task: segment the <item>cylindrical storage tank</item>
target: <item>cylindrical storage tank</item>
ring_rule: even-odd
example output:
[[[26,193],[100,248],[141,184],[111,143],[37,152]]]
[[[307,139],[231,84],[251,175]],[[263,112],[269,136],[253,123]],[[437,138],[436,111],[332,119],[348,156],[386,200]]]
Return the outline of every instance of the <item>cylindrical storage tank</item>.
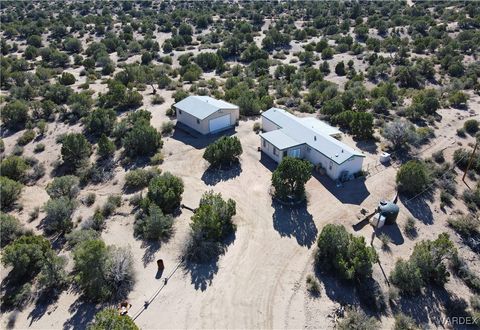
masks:
[[[391,155],[389,154],[390,153],[384,152],[380,155],[380,162],[383,163],[389,163],[391,158]]]
[[[388,201],[382,201],[378,207],[378,213],[385,217],[385,224],[388,225],[396,223],[396,219],[397,219],[399,213],[399,209],[398,205]]]

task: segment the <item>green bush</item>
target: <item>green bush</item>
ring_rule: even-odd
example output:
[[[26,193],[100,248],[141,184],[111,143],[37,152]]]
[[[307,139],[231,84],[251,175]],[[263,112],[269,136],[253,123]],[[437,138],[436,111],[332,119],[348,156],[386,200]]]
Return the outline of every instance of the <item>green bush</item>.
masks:
[[[304,185],[311,177],[311,173],[314,166],[308,161],[290,157],[284,157],[279,165],[272,175],[272,184],[275,189],[275,195],[279,198],[283,200],[293,199],[298,200],[305,198],[305,190]]]
[[[412,160],[402,165],[397,173],[396,180],[398,187],[399,191],[412,195],[422,192],[427,186],[431,180],[426,166],[423,162]]]
[[[21,181],[25,179],[25,175],[27,170],[29,169],[29,165],[27,163],[24,158],[17,156],[9,156],[1,161],[0,166],[0,172],[2,176],[9,178],[16,181]]]
[[[63,234],[69,232],[73,227],[72,215],[76,207],[76,202],[67,197],[61,197],[57,198],[51,199],[44,205],[44,209],[46,213],[45,223],[44,228],[47,233],[54,233]]]
[[[346,313],[346,317],[340,320],[337,325],[337,329],[342,330],[350,330],[354,329],[361,330],[375,330],[380,328],[377,320],[373,317],[369,317],[362,311],[358,309],[349,309]]]
[[[393,330],[418,330],[420,329],[412,318],[402,313],[400,313],[395,315],[395,322]]]
[[[29,118],[28,109],[27,105],[25,102],[18,100],[14,100],[9,103],[3,107],[0,112],[1,117],[3,124],[7,127],[12,129],[16,128],[20,128],[24,126]]]
[[[52,182],[47,185],[46,190],[49,196],[53,199],[62,197],[66,197],[70,199],[74,198],[78,195],[79,191],[79,181],[78,177],[71,175],[66,175],[68,176],[55,177]]]
[[[88,330],[103,330],[107,329],[112,330],[137,330],[139,329],[135,324],[133,320],[127,315],[119,315],[118,310],[114,308],[108,308],[101,311],[96,314],[93,322],[88,325]]]
[[[317,241],[318,250],[315,258],[317,265],[324,269],[331,271],[343,278],[349,280],[362,280],[371,276],[372,272],[372,263],[377,261],[377,256],[373,248],[367,246],[363,237],[357,237],[347,232],[344,226],[340,225],[327,224],[322,230]]]
[[[34,139],[36,134],[34,130],[32,129],[27,129],[17,141],[17,144],[21,146],[24,146],[29,143]]]
[[[23,226],[18,219],[11,215],[0,212],[0,246],[3,247],[7,245],[19,237],[25,232]]]
[[[116,121],[116,114],[114,110],[110,109],[98,108],[91,111],[85,120],[85,127],[88,132],[97,136],[104,134],[109,135],[113,129],[114,125]]]
[[[207,147],[204,153],[203,158],[209,162],[211,166],[215,166],[228,165],[238,161],[238,157],[242,154],[243,150],[239,139],[237,137],[233,137],[223,136]]]
[[[106,159],[111,157],[114,155],[116,148],[114,142],[109,139],[105,134],[102,134],[98,142],[98,147],[97,152],[100,158],[102,159]]]
[[[148,156],[154,154],[158,149],[162,147],[163,143],[161,139],[161,134],[153,127],[147,122],[143,120],[139,120],[134,123],[133,127],[126,135],[122,140],[124,149],[128,155],[133,157],[140,156]]]
[[[44,266],[47,255],[51,249],[50,241],[40,236],[22,236],[17,239],[5,247],[2,256],[2,263],[6,266],[12,266],[11,274],[18,278],[34,277],[41,269]]]
[[[172,121],[167,121],[169,122],[163,122],[161,128],[161,132],[163,135],[167,135],[172,133],[173,132],[174,124]]]
[[[81,166],[85,164],[86,160],[88,159],[92,152],[92,146],[81,133],[72,133],[65,136],[62,141],[61,153],[63,161],[68,166],[77,169]]]
[[[54,251],[50,251],[47,255],[44,263],[37,278],[38,282],[40,288],[46,290],[57,290],[63,288],[67,285],[68,281],[68,276],[65,268],[68,262],[66,256],[60,256],[56,255]]]
[[[183,182],[180,178],[175,176],[168,172],[163,174],[155,177],[150,181],[148,191],[148,198],[160,207],[164,213],[171,213],[180,206],[181,198],[184,190],[184,186]]]
[[[135,222],[134,228],[134,232],[135,236],[139,237],[144,240],[160,241],[169,239],[173,232],[173,217],[170,215],[164,215],[161,209],[157,205],[153,204],[149,207],[148,213],[143,218],[139,219]]]
[[[39,153],[44,151],[45,149],[45,144],[41,143],[39,143],[35,145],[34,150],[33,148],[34,153]]]
[[[75,82],[76,81],[74,75],[70,73],[66,72],[63,72],[60,78],[59,77],[59,82],[63,85],[67,86],[69,85],[73,85]]]
[[[125,188],[135,190],[142,189],[148,186],[152,178],[159,175],[161,171],[155,168],[147,170],[143,169],[138,169],[132,170],[126,173],[125,178]]]
[[[103,216],[107,218],[112,215],[116,208],[120,207],[122,202],[121,197],[120,195],[109,195],[106,202],[102,208],[102,212]]]
[[[20,195],[23,188],[23,185],[20,183],[3,176],[0,176],[0,199],[2,208],[8,208],[12,206],[16,201]]]
[[[474,119],[470,119],[464,122],[464,127],[465,131],[472,135],[473,135],[478,132],[479,128],[479,122],[476,120]]]

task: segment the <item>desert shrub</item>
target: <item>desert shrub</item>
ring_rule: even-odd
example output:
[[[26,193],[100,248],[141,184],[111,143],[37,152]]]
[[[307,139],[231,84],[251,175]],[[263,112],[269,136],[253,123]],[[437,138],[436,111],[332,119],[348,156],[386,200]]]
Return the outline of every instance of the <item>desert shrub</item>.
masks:
[[[139,329],[135,324],[133,320],[127,315],[119,315],[118,310],[114,308],[106,308],[96,314],[93,322],[88,325],[88,330],[102,330],[106,329],[115,330],[137,330]]]
[[[385,126],[381,134],[391,143],[393,149],[396,149],[407,146],[409,142],[410,144],[416,140],[415,130],[412,124],[406,121],[402,120],[395,120]]]
[[[30,222],[38,218],[40,211],[40,207],[36,206],[29,214],[29,222]]]
[[[439,150],[441,151],[434,152],[432,155],[432,159],[433,158],[435,162],[440,163],[440,164],[445,162],[444,153],[443,155],[443,150]]]
[[[421,288],[431,283],[442,285],[448,281],[449,274],[446,267],[444,260],[456,256],[456,250],[452,242],[449,238],[448,234],[444,233],[439,235],[437,239],[433,241],[428,240],[424,240],[416,244],[410,259],[406,261],[401,259],[398,260],[390,276],[391,282],[400,289],[401,292],[408,295],[413,295],[419,292]]]
[[[160,147],[161,149],[163,143],[161,139],[161,134],[153,127],[147,122],[143,120],[137,120],[134,124],[132,129],[128,132],[122,141],[124,149],[128,155],[133,157],[138,156],[148,156],[154,154]]]
[[[163,97],[159,95],[154,95],[152,98],[152,104],[163,104],[165,101]]]
[[[399,313],[395,315],[395,319],[394,330],[415,330],[420,329],[412,318],[402,313]]]
[[[470,119],[464,122],[464,128],[466,132],[472,135],[474,135],[479,129],[479,122],[476,120],[474,119]]]
[[[23,188],[23,185],[20,183],[3,176],[0,176],[0,200],[2,208],[8,208],[12,206],[16,201],[20,195]]]
[[[84,164],[91,154],[92,152],[92,148],[91,144],[87,141],[83,134],[77,133],[72,133],[65,136],[62,141],[61,153],[63,161],[67,166],[77,169]]]
[[[72,215],[76,207],[76,202],[67,197],[64,196],[62,197],[50,199],[44,206],[44,209],[46,213],[44,228],[47,233],[56,233],[63,234],[69,232],[73,228]]]
[[[110,109],[98,108],[91,111],[85,119],[85,127],[88,132],[97,136],[104,134],[109,135],[113,129],[116,119],[116,114],[114,110]]]
[[[135,236],[139,237],[144,240],[148,240],[157,241],[167,240],[172,235],[173,229],[173,217],[170,215],[164,215],[161,209],[157,205],[153,204],[148,208],[148,213],[143,217],[135,222],[134,228],[134,232]]]
[[[283,200],[291,199],[300,200],[305,197],[305,191],[304,184],[310,179],[313,166],[310,162],[296,158],[288,157],[284,157],[279,165],[272,175],[272,184],[275,189],[275,195],[279,198]]]
[[[5,307],[11,307],[16,308],[19,310],[23,310],[25,306],[29,304],[34,296],[32,288],[32,284],[27,282],[20,285],[13,289],[13,290],[9,295],[2,297],[2,305]]]
[[[36,134],[34,130],[32,129],[28,129],[21,135],[17,141],[17,144],[21,146],[24,146],[29,143],[34,139]]]
[[[253,130],[255,133],[259,133],[260,132],[262,128],[260,123],[256,122],[256,124],[255,122],[253,126]]]
[[[60,78],[59,77],[59,82],[63,85],[67,86],[69,85],[73,85],[75,82],[76,81],[74,75],[70,73],[66,72],[63,72]]]
[[[5,144],[3,139],[1,137],[0,140],[0,153],[3,153],[5,150]]]
[[[52,251],[48,252],[44,263],[39,273],[37,280],[40,288],[44,290],[57,290],[65,287],[68,282],[68,275],[65,269],[67,262],[66,257],[57,255]]]
[[[164,154],[162,152],[158,152],[151,157],[150,158],[150,165],[159,165],[163,163],[164,159]]]
[[[25,174],[29,167],[29,166],[23,157],[16,156],[13,155],[6,158],[1,161],[0,166],[0,171],[1,175],[10,179],[17,181],[21,181],[25,179]]]
[[[119,195],[109,195],[106,202],[103,206],[102,209],[102,213],[105,218],[107,218],[111,215],[112,215],[116,208],[120,207],[121,205],[121,196]]]
[[[422,192],[426,188],[430,181],[430,176],[426,166],[423,162],[412,160],[402,165],[397,173],[396,180],[398,187],[399,191],[403,192],[407,194],[416,194]]]
[[[15,129],[23,127],[29,118],[28,108],[25,102],[19,100],[15,100],[10,102],[1,109],[0,113],[3,124],[7,127],[11,129]]]
[[[175,176],[168,172],[163,174],[155,177],[150,181],[148,191],[148,198],[157,205],[159,206],[164,213],[171,213],[180,206],[181,198],[184,190],[184,186],[183,182],[181,178]]]
[[[106,159],[111,157],[114,155],[116,148],[114,142],[109,139],[105,134],[102,134],[98,142],[98,146],[97,153],[99,155],[100,159]]]
[[[172,133],[173,132],[174,124],[172,121],[167,121],[169,122],[163,122],[161,128],[161,132],[163,135],[167,135]]]
[[[133,258],[130,251],[126,249],[113,247],[107,247],[103,241],[99,239],[86,240],[78,244],[74,249],[74,269],[75,275],[74,279],[82,290],[86,298],[95,301],[103,301],[116,300],[125,298],[132,287],[134,283]]]
[[[377,256],[373,248],[367,246],[363,237],[357,237],[347,232],[344,226],[329,224],[322,229],[317,242],[318,250],[315,258],[317,265],[324,269],[334,272],[344,279],[351,280],[361,280],[370,277],[372,273],[372,263],[377,260]]]
[[[72,199],[78,195],[79,191],[79,181],[78,177],[71,175],[66,175],[68,176],[55,177],[52,182],[47,185],[46,190],[49,196],[54,199],[56,198],[65,197]]]
[[[464,93],[460,91],[457,91],[450,95],[448,99],[451,106],[456,107],[454,108],[459,108],[466,104],[466,103],[468,100],[468,96]]]
[[[5,247],[2,256],[2,263],[6,266],[12,266],[11,274],[16,278],[21,279],[35,276],[40,271],[44,264],[48,253],[51,251],[51,246],[48,240],[40,236],[32,236],[21,236]]]
[[[145,170],[147,169],[138,169],[132,170],[126,173],[125,178],[125,183],[124,188],[128,189],[136,190],[146,188],[153,177],[160,175],[160,170],[155,168]]]
[[[213,166],[227,165],[232,163],[238,161],[238,157],[243,153],[242,147],[240,141],[237,137],[233,137],[223,136],[213,143],[208,146],[205,151],[203,157],[206,160]]]
[[[379,329],[379,325],[377,320],[373,317],[369,317],[362,311],[358,309],[350,309],[346,311],[346,316],[338,322],[337,327],[340,330],[349,330],[353,329],[360,330],[372,330]]]
[[[223,251],[223,240],[229,235],[234,232],[236,228],[232,221],[232,217],[236,214],[236,202],[230,199],[225,201],[220,194],[216,194],[212,191],[208,191],[202,196],[199,206],[192,217],[190,240],[187,242],[185,254],[187,259],[196,262],[201,262],[210,260]]]
[[[45,149],[45,144],[41,143],[39,143],[35,145],[34,150],[33,148],[34,153],[39,153],[44,151]]]
[[[84,200],[85,205],[90,206],[94,204],[96,199],[96,194],[92,192],[90,193],[88,193]]]
[[[461,215],[454,218],[448,218],[447,221],[450,226],[463,237],[468,237],[478,235],[480,234],[480,220],[472,214],[468,215]]]
[[[3,247],[7,245],[19,237],[25,232],[23,226],[18,219],[11,215],[2,212],[0,215],[0,246]]]
[[[83,242],[97,239],[100,237],[100,233],[97,231],[93,229],[82,229],[78,230],[74,230],[67,234],[65,236],[68,248],[71,249],[75,248],[78,245]]]
[[[320,284],[316,278],[313,275],[309,274],[306,278],[306,284],[307,290],[310,294],[315,295],[319,295],[320,293],[321,288]]]

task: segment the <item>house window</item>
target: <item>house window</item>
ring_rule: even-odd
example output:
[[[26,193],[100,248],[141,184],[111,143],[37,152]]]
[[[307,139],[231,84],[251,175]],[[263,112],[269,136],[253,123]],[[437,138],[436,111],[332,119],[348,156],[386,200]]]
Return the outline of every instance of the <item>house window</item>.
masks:
[[[287,151],[285,151],[287,150],[283,151],[283,157],[286,157],[287,155]]]
[[[179,110],[179,114],[181,115],[182,114],[182,110]]]
[[[200,125],[200,120],[199,119],[196,120],[198,125],[199,123]]]
[[[266,141],[267,140],[263,139],[263,147],[266,147]]]
[[[334,162],[330,161],[329,166],[329,170],[332,170],[333,163]]]
[[[310,152],[311,150],[310,146],[309,148],[308,146],[306,149],[307,152]]]
[[[275,146],[273,149],[273,154],[276,156],[278,156],[278,150]]]

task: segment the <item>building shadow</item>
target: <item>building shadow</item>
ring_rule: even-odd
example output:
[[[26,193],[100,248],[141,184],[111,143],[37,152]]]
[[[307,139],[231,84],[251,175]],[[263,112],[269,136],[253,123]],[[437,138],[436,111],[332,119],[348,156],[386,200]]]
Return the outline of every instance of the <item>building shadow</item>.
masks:
[[[337,183],[325,175],[321,175],[317,172],[315,170],[312,175],[333,195],[341,202],[344,204],[360,205],[370,194],[365,184],[365,178],[357,178],[343,183],[337,187]]]
[[[272,172],[277,168],[278,164],[263,152],[261,152],[260,157],[260,163],[266,168],[270,171]]]
[[[222,136],[231,136],[235,134],[235,128],[231,128],[227,130],[220,131],[220,132],[207,135],[203,135],[197,132],[185,125],[181,123],[177,122],[176,126],[171,138],[193,147],[196,149],[203,149],[210,144]]]
[[[400,193],[399,198],[402,203],[408,210],[412,215],[414,217],[422,222],[427,225],[433,224],[433,214],[430,207],[428,203],[431,197],[426,195],[422,195],[412,200],[409,200],[409,197]]]
[[[380,235],[384,234],[390,238],[391,242],[395,245],[402,245],[405,241],[400,229],[396,223],[394,224],[388,225],[384,225],[384,226],[380,228],[375,230],[377,239]]]
[[[69,307],[68,312],[70,313],[70,317],[64,322],[63,327],[64,330],[77,329],[85,329],[88,323],[92,322],[97,312],[99,312],[104,306],[99,306],[92,303],[86,302],[79,298]]]
[[[375,140],[362,140],[356,142],[356,147],[359,149],[363,151],[366,151],[370,153],[376,153],[378,149],[378,145],[377,145]]]
[[[236,177],[241,174],[242,170],[240,162],[236,162],[227,168],[214,167],[210,166],[207,169],[203,174],[201,178],[203,182],[207,185],[213,186],[222,181],[227,181]]]
[[[308,212],[306,203],[294,206],[290,206],[284,205],[272,199],[272,207],[274,208],[273,221],[273,228],[282,236],[292,237],[296,239],[298,244],[310,248],[315,241],[318,231],[313,219],[312,215]]]

